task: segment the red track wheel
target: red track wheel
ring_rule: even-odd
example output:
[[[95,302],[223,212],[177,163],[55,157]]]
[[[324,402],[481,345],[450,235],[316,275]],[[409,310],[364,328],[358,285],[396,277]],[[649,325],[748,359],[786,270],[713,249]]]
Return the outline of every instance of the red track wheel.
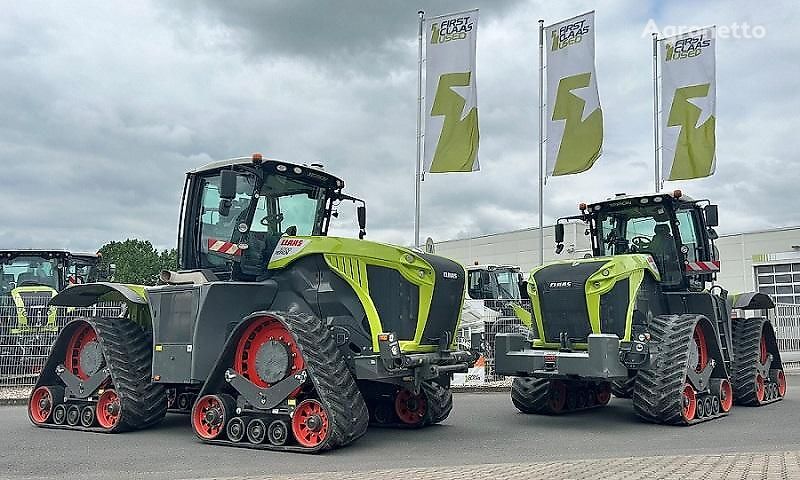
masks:
[[[238,373],[259,387],[266,388],[291,374],[301,371],[304,367],[303,357],[292,335],[280,321],[270,317],[262,317],[252,322],[241,336],[236,349],[233,369]],[[291,396],[297,395],[295,391]]]
[[[192,410],[192,425],[197,435],[204,439],[210,440],[218,437],[220,433],[224,431],[228,413],[224,402],[222,398],[216,395],[206,395],[197,400]]]
[[[86,380],[101,369],[104,364],[103,354],[94,329],[88,324],[82,323],[75,331],[69,341],[67,346],[65,362],[65,367],[72,373],[82,380]]]
[[[60,402],[53,390],[52,387],[42,386],[36,389],[32,394],[30,398],[28,407],[29,415],[32,421],[37,424],[42,424],[47,423],[50,419],[55,405]]]
[[[709,358],[708,347],[703,330],[699,323],[695,327],[693,335],[693,341],[690,345],[690,356],[689,363],[690,367],[694,368],[695,372],[700,373],[707,366]]]
[[[684,420],[689,421],[695,418],[697,403],[696,395],[694,389],[690,384],[686,383],[681,395],[682,407],[682,413]]]
[[[726,413],[730,411],[733,405],[733,392],[731,384],[729,380],[723,379],[720,384],[720,407],[721,411]]]
[[[425,395],[422,393],[415,395],[410,391],[404,389],[399,392],[395,398],[395,411],[398,417],[404,424],[412,426],[419,426],[424,422],[427,411],[427,401]]]
[[[756,397],[759,402],[764,402],[766,393],[765,381],[764,377],[760,374],[757,374],[755,379],[756,385]]]
[[[121,406],[119,397],[113,389],[108,389],[99,397],[96,410],[97,423],[103,428],[107,430],[113,429],[119,422],[121,415]]]
[[[314,399],[307,399],[300,403],[293,413],[292,420],[292,431],[299,444],[308,448],[314,448],[323,444],[328,438],[330,431],[330,427],[328,415],[325,409],[320,402]]]
[[[784,397],[786,392],[787,386],[784,371],[780,370],[777,374],[776,382],[778,387],[778,394],[780,397]]]
[[[599,405],[606,405],[609,403],[611,396],[611,383],[600,383],[596,391],[596,400]]]
[[[567,400],[568,391],[565,383],[559,380],[553,380],[550,384],[548,406],[553,413],[559,413],[564,410]]]

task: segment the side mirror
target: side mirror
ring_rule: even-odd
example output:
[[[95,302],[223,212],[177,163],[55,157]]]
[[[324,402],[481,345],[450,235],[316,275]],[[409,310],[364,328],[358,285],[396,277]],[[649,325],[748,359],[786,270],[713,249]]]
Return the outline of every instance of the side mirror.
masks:
[[[554,226],[555,234],[555,238],[556,246],[555,253],[560,255],[563,250],[564,246],[563,244],[565,232],[564,225],[565,224],[558,223]]]
[[[718,206],[713,204],[709,204],[704,209],[706,221],[706,225],[709,227],[714,227],[719,225],[718,212]]]
[[[555,241],[558,245],[564,242],[564,237],[565,233],[564,224],[558,223],[555,226]]]
[[[359,239],[363,239],[366,234],[366,206],[362,204],[357,207],[357,213],[359,228]]]
[[[232,201],[230,199],[222,198],[220,201],[218,208],[218,212],[220,216],[226,217],[230,214],[230,210],[232,205]]]
[[[223,170],[221,173],[219,195],[221,199],[231,200],[236,198],[236,192],[237,174],[232,170]]]

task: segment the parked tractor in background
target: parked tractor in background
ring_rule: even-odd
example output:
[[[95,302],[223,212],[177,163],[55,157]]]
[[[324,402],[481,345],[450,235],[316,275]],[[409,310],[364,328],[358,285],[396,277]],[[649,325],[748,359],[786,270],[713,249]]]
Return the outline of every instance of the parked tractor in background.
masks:
[[[30,398],[29,417],[36,426],[110,432],[149,427],[162,419],[168,408],[189,411],[194,433],[202,442],[267,449],[312,452],[348,445],[365,433],[368,423],[388,426],[421,427],[443,421],[451,411],[450,373],[466,371],[472,355],[454,348],[465,286],[465,269],[453,261],[401,247],[365,241],[366,209],[363,201],[343,193],[344,182],[319,167],[266,159],[258,155],[212,163],[186,174],[177,247],[181,271],[161,274],[166,285],[151,287],[105,283],[77,285],[54,297],[52,304],[80,307],[104,300],[121,300],[129,305],[127,318],[81,318],[64,327]],[[326,237],[331,220],[342,200],[358,203],[359,239]]]
[[[532,319],[539,338],[534,340],[518,333],[496,336],[496,365],[499,373],[517,376],[512,385],[512,401],[524,413],[556,414],[607,405],[613,388],[621,396],[631,396],[637,415],[650,422],[687,425],[728,415],[735,402],[742,405],[761,406],[784,398],[786,382],[774,330],[766,317],[732,317],[732,310],[765,311],[775,307],[769,296],[753,292],[730,297],[722,287],[713,283],[720,265],[713,242],[718,237],[713,228],[718,225],[718,208],[705,200],[695,201],[677,190],[671,194],[623,195],[590,205],[580,204],[581,215],[559,219],[556,229],[557,254],[563,248],[564,220],[586,222],[592,243],[594,258],[551,262],[532,270],[527,288],[532,302]]]
[[[57,309],[47,304],[58,292],[73,284],[104,279],[98,270],[99,254],[75,253],[64,250],[23,249],[17,250],[0,250],[0,355],[4,360],[0,366],[0,373],[10,373],[29,374],[38,372],[51,344],[59,330],[69,319],[66,315],[57,315]]]

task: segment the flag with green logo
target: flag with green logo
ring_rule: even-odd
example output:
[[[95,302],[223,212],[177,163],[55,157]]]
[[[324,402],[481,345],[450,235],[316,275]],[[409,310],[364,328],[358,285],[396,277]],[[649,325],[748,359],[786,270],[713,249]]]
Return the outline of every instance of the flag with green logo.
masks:
[[[681,180],[711,176],[715,170],[715,49],[714,26],[660,40],[661,94],[661,151],[662,179],[667,180]]]
[[[545,27],[547,106],[547,143],[546,154],[547,174],[555,176],[579,173],[588,170],[601,155],[603,140],[603,117],[599,99],[595,68],[594,11]]]
[[[424,27],[426,32],[426,72],[424,162],[425,170],[432,173],[479,171],[478,154],[479,139],[477,97],[475,74],[475,61],[478,9],[426,19]]]

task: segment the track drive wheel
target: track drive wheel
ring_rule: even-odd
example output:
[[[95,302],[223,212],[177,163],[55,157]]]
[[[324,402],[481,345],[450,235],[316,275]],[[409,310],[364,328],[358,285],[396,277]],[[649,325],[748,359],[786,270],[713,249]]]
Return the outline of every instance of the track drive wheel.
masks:
[[[233,415],[234,407],[235,403],[231,397],[227,395],[205,395],[197,400],[193,406],[191,415],[193,431],[201,438],[207,440],[216,439],[225,429],[226,423]]]
[[[28,413],[32,422],[36,424],[44,424],[49,422],[56,406],[62,403],[64,398],[64,389],[59,386],[40,386],[33,391],[29,400],[28,407]]]
[[[327,411],[319,401],[315,399],[307,399],[300,403],[295,410],[292,419],[292,431],[298,443],[303,446],[309,448],[316,448],[325,443],[329,439],[330,426],[329,417]]]
[[[415,427],[419,427],[425,424],[428,413],[428,402],[425,394],[422,392],[415,394],[409,390],[403,389],[398,392],[395,398],[394,406],[396,415],[404,425]]]

